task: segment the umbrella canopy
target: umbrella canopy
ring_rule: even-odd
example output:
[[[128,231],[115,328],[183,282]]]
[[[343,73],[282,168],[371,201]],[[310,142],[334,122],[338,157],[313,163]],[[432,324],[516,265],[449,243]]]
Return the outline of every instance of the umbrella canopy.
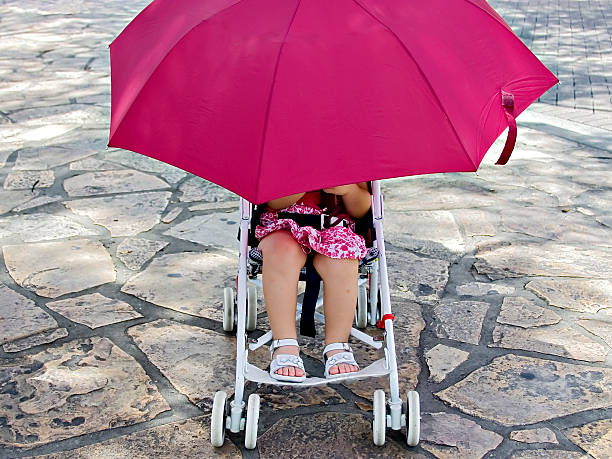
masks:
[[[559,80],[537,59],[496,12],[483,0],[429,0],[425,2],[394,0],[156,0],[143,10],[111,44],[111,120],[109,146],[124,148],[167,162],[222,186],[257,204],[294,193],[368,180],[429,173],[475,171],[490,146],[524,109]]]

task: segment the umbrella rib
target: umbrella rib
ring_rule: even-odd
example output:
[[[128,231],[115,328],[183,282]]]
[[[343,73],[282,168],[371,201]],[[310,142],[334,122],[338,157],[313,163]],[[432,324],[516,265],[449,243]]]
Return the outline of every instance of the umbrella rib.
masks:
[[[158,63],[153,66],[151,71],[144,81],[141,87],[135,94],[130,103],[118,122],[116,123],[115,128],[109,136],[109,141],[118,129],[130,110],[134,102],[138,97],[148,82],[151,77],[169,54],[177,45],[181,41],[194,29],[206,21],[207,21],[221,13],[243,2],[245,0],[239,0],[234,3],[197,22],[170,46]]]
[[[357,5],[392,34],[410,58],[415,64],[424,80],[428,86],[445,116],[463,151],[471,163],[474,167],[476,171],[478,167],[474,162],[472,158],[469,154],[450,119],[446,111],[437,94],[429,81],[426,77],[421,67],[405,44],[399,37],[388,25],[384,23],[357,0],[352,0]]]
[[[301,0],[299,0],[297,5],[282,41],[278,53],[272,78],[271,86],[267,104],[266,107],[266,111],[263,128],[263,132],[261,144],[256,177],[258,178],[255,189],[255,199],[259,200],[259,179],[262,167],[263,151],[265,144],[271,100],[275,85],[277,72],[281,55],[287,36],[292,25],[298,10],[301,4]]]

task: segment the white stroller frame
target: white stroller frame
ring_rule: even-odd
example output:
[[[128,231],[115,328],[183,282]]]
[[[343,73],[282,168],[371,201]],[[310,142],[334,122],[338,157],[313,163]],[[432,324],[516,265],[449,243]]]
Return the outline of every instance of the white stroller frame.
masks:
[[[246,349],[247,336],[245,330],[247,319],[247,280],[248,234],[252,212],[252,204],[241,197],[240,243],[237,291],[237,349],[234,399],[228,406],[226,393],[220,390],[215,394],[211,419],[211,441],[214,446],[223,446],[226,428],[235,434],[245,429],[245,444],[248,449],[255,448],[259,413],[259,397],[256,393],[249,396],[246,418],[241,415],[245,406],[244,397],[245,380],[261,383],[305,387],[389,375],[390,401],[385,404],[385,392],[380,389],[375,391],[373,401],[374,420],[373,425],[373,440],[376,445],[383,445],[385,441],[385,428],[399,430],[406,425],[407,443],[411,446],[418,444],[420,429],[420,413],[418,392],[410,391],[407,396],[406,411],[402,413],[403,402],[400,396],[394,335],[390,299],[383,230],[383,199],[380,188],[380,181],[372,181],[372,212],[376,238],[375,243],[379,251],[378,260],[372,272],[370,295],[370,325],[376,325],[378,296],[378,283],[380,287],[382,308],[381,315],[384,319],[384,357],[374,362],[365,368],[333,379],[309,377],[303,382],[280,381],[271,377],[268,372],[248,363],[248,350],[255,350],[273,340],[272,331],[268,331],[258,339],[252,339]],[[383,343],[352,326],[350,335],[377,349],[383,348]],[[315,319],[324,323],[324,316],[315,311]],[[297,303],[298,319],[301,313],[301,304]],[[316,306],[323,304],[323,299],[319,298]],[[359,284],[365,283],[368,279],[360,279]],[[258,278],[254,283],[261,286],[261,282]]]

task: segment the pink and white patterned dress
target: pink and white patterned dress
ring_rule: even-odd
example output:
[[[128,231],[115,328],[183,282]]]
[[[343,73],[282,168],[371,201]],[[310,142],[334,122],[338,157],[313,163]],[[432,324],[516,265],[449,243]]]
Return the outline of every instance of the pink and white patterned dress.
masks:
[[[349,221],[349,228],[339,225],[319,231],[311,226],[300,227],[294,220],[286,218],[278,219],[278,212],[321,215],[325,211],[312,202],[304,203],[305,198],[296,203],[286,208],[277,210],[270,210],[261,214],[260,222],[255,231],[255,236],[259,241],[272,232],[280,230],[288,230],[300,245],[303,251],[307,254],[313,250],[334,259],[362,259],[368,252],[363,237],[355,233],[355,222],[345,216],[345,220]]]

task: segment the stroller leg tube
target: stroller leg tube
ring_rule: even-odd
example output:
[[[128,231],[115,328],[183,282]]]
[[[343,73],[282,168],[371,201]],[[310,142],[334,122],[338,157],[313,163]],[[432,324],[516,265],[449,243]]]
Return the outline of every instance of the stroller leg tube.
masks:
[[[373,218],[376,235],[377,246],[379,251],[379,260],[380,282],[382,306],[382,315],[391,314],[391,308],[386,259],[383,231],[383,216],[382,197],[380,189],[380,181],[374,181],[372,201]],[[386,348],[389,361],[390,371],[390,391],[391,399],[389,403],[391,415],[391,423],[390,427],[395,430],[401,429],[401,416],[402,402],[399,393],[399,387],[393,327],[393,321],[387,318],[384,323],[386,334]]]
[[[248,233],[251,215],[251,204],[246,200],[241,198],[240,242],[238,280],[238,292],[237,305],[238,309],[237,326],[237,345],[236,368],[235,391],[234,399],[231,403],[231,421],[230,430],[235,433],[241,431],[241,423],[242,411],[245,405],[243,400],[245,379],[244,377],[246,344],[245,328],[246,316],[246,292],[247,274],[246,270],[247,264]]]

